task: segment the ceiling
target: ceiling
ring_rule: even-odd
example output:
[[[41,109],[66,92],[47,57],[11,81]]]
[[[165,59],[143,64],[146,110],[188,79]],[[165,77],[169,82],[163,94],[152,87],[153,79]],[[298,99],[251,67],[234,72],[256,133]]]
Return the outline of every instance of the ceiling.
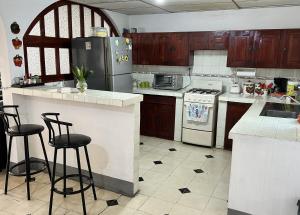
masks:
[[[182,12],[203,11],[218,10],[239,9],[250,8],[273,7],[300,6],[300,0],[75,0],[75,1],[86,4],[105,9],[129,15],[153,14]]]

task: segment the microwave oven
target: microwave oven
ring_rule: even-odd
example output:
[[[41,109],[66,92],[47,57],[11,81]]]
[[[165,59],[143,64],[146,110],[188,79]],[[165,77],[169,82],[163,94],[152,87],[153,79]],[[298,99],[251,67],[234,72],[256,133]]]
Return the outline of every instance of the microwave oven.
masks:
[[[153,86],[155,89],[170,90],[178,90],[183,88],[183,76],[179,75],[171,75],[159,74],[155,74],[154,77],[154,81]]]

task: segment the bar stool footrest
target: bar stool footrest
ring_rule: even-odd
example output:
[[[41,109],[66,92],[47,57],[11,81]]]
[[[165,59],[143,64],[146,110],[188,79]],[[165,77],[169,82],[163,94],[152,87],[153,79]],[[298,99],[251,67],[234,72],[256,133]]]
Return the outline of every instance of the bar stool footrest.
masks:
[[[38,160],[31,158],[29,159],[30,167],[30,171],[29,176],[34,175],[44,171],[47,167],[46,162]],[[26,165],[25,160],[24,160],[10,167],[9,172],[10,175],[17,176],[26,176]]]
[[[66,188],[66,190],[60,190],[55,187],[55,184],[64,179],[73,178],[78,178],[81,176],[78,174],[70,174],[63,177],[64,176],[57,178],[54,182],[54,189],[53,191],[58,194],[63,195],[73,195],[78,194],[89,189],[92,185],[93,184],[93,180],[89,177],[85,175],[81,175],[82,179],[86,181],[87,183],[87,184],[83,184],[83,186],[86,185],[85,186],[81,191],[81,189],[73,191],[73,188]]]

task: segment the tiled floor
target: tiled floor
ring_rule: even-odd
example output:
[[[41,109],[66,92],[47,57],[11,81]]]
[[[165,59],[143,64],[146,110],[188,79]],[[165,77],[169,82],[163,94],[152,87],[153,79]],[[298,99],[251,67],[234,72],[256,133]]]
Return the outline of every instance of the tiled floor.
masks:
[[[88,214],[97,215],[163,215],[167,214],[172,215],[225,215],[227,212],[227,202],[231,155],[228,151],[216,150],[188,145],[176,142],[146,137],[141,137],[142,142],[140,156],[140,191],[135,198],[130,198],[112,192],[97,188],[97,192],[98,200],[94,202],[91,190],[87,191],[86,200]],[[50,185],[49,179],[46,174],[38,175],[35,182],[31,183],[31,201],[26,201],[26,187],[24,183],[24,178],[10,177],[10,189],[7,196],[3,194],[3,187],[4,173],[0,174],[0,215],[25,215],[29,214],[36,215],[43,215],[48,214],[49,192]],[[56,194],[54,196],[54,214],[61,215],[65,214],[70,215],[82,214],[81,199],[80,195],[70,196],[65,199],[61,196]],[[78,183],[73,181],[69,181],[73,187],[78,187]]]

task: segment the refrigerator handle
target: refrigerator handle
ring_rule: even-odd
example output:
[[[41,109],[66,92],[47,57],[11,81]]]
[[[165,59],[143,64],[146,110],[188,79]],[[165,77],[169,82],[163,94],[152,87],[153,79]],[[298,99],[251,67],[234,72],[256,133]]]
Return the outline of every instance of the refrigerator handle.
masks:
[[[108,41],[104,40],[105,53],[104,56],[105,60],[104,58],[105,68],[105,86],[106,90],[110,91],[110,84],[108,72],[108,51],[109,53],[107,42]]]

